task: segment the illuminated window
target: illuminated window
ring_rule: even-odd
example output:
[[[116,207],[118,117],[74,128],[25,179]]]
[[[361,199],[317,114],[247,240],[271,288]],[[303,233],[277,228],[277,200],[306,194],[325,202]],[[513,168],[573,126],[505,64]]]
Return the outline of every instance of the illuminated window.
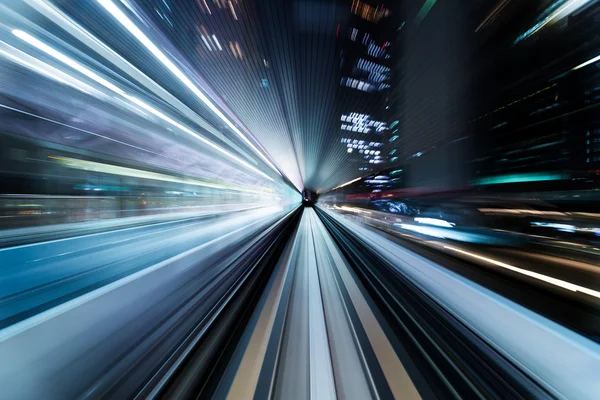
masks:
[[[371,41],[368,46],[368,54],[373,57],[378,58],[382,57],[386,55],[385,52],[386,51],[384,46],[378,46],[372,41]]]
[[[364,133],[369,133],[375,130],[375,132],[380,133],[387,129],[387,125],[385,122],[373,120],[370,115],[355,113],[348,114],[343,114],[340,121],[350,123],[352,124],[342,124],[341,129],[355,132]]]
[[[383,73],[390,72],[390,68],[361,58],[361,59],[358,60],[357,65],[358,68],[369,72]]]
[[[341,79],[341,86],[345,86],[367,92],[373,92],[377,90],[376,86],[367,82],[356,79],[345,77]]]

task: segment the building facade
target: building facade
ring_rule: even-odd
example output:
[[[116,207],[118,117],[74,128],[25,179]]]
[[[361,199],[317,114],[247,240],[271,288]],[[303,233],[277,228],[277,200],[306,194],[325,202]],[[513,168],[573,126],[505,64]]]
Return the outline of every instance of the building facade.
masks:
[[[389,162],[389,145],[394,126],[390,104],[390,96],[393,80],[392,68],[394,57],[393,43],[397,20],[393,10],[383,3],[354,0],[351,5],[347,27],[339,27],[338,35],[340,40],[340,62],[339,66],[340,86],[338,94],[339,129],[340,145],[346,150],[348,162],[354,165],[360,175],[364,175],[385,168]]]

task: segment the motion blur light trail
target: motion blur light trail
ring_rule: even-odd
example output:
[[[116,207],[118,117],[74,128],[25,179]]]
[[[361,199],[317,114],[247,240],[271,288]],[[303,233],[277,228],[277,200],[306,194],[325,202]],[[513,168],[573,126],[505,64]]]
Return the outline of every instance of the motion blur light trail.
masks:
[[[82,73],[97,82],[146,110],[198,139],[250,169],[260,174],[268,179],[272,179],[247,163],[241,160],[225,150],[195,133],[189,129],[163,114],[159,111],[148,105],[141,100],[127,94],[121,89],[84,67],[48,46],[25,32],[18,30],[13,30],[13,34],[18,37],[39,48],[53,57]]]
[[[598,342],[599,332],[595,325],[598,320],[597,300],[599,291],[597,267],[598,248],[573,241],[566,241],[546,236],[527,234],[519,232],[486,228],[483,224],[475,227],[466,223],[456,223],[448,227],[426,226],[412,221],[414,217],[344,206],[330,208],[389,234],[400,244],[428,258],[436,261],[456,272],[572,328]],[[552,215],[565,218],[566,213],[511,209],[495,210],[510,215]],[[570,310],[567,315],[563,310]],[[489,209],[481,209],[487,213]]]
[[[332,399],[598,399],[600,392],[600,163],[600,37],[596,31],[600,0],[457,1],[149,0],[0,0],[0,399],[281,399],[285,400]]]
[[[274,179],[238,156],[200,135],[141,99],[128,93],[116,84],[111,82],[90,69],[21,29],[12,29],[13,35],[34,46],[58,61],[80,73],[105,88],[120,96],[127,102],[130,109],[139,110],[139,108],[150,113],[202,142],[211,148],[240,164],[248,170],[256,173],[272,182]],[[5,48],[2,53],[14,61],[33,69],[61,83],[70,85],[82,91],[86,94],[93,95],[104,101],[112,102],[117,99],[103,93],[102,88],[92,87],[70,75],[64,68],[55,68],[32,56],[27,55],[6,43],[2,43]],[[60,19],[61,24],[68,24],[70,28],[72,25],[64,17]],[[53,10],[49,5],[45,4],[44,11]],[[22,54],[32,61],[27,61],[17,55]],[[42,101],[44,97],[36,99],[38,103]],[[117,142],[132,142],[128,140],[120,140]],[[115,54],[109,48],[109,54]],[[96,38],[95,42],[102,43]],[[145,144],[143,148],[149,148]],[[15,14],[11,12],[7,15]],[[4,106],[10,109],[8,105]],[[138,115],[147,115],[138,113]]]
[[[57,242],[43,242],[8,248],[0,250],[0,257],[3,268],[0,291],[3,295],[0,304],[2,319],[0,326],[8,326],[18,321],[46,310],[56,304],[128,275],[132,275],[148,266],[185,252],[198,245],[208,243],[244,225],[252,226],[275,211],[268,208],[250,212],[233,208],[219,214],[214,212],[198,216],[188,215],[183,219],[82,236],[78,236]]]
[[[121,10],[110,0],[98,0],[98,2],[110,12],[114,16],[147,48],[180,80],[197,96],[221,119],[253,149],[255,153],[259,155],[273,170],[280,174],[276,168],[250,141],[201,91],[147,38]]]
[[[547,25],[553,24],[562,19],[575,12],[580,8],[591,2],[593,0],[570,0],[566,1],[554,1],[543,15],[543,19],[523,34],[517,38],[516,42],[526,39],[536,33]]]
[[[530,276],[569,290],[577,292],[578,291],[595,297],[600,298],[600,292],[576,285],[557,279],[515,267],[511,265],[495,260],[448,246],[444,246],[444,248],[464,254],[476,258],[480,259],[498,266],[512,270],[528,276]]]
[[[64,273],[74,273],[61,258],[77,258],[123,246],[143,255],[158,235],[178,229],[162,246],[177,255],[93,290],[94,280],[100,271],[95,268],[28,289],[42,292],[19,299],[26,306],[77,283],[92,291],[1,330],[0,353],[13,363],[1,365],[3,389],[12,398],[26,398],[61,387],[61,396],[121,397],[143,396],[173,398],[203,397],[234,398],[249,392],[259,397],[314,397],[326,390],[333,397],[347,397],[349,393],[370,397],[420,398],[458,393],[462,396],[544,398],[552,393],[586,399],[593,381],[571,378],[593,374],[587,367],[599,360],[600,345],[579,340],[576,335],[480,288],[405,250],[396,244],[325,210],[306,209],[301,217],[296,209],[281,220],[282,211],[243,212],[233,217],[225,216],[215,221],[216,230],[210,226],[189,231],[195,220],[65,240],[60,246],[68,246],[71,241],[81,242],[81,249],[70,253],[48,254],[33,261],[47,267],[62,263]],[[485,315],[471,309],[469,304],[478,304],[490,314],[511,321],[516,330],[510,335],[502,334]],[[578,360],[576,371],[539,369],[566,354]],[[3,255],[14,257],[39,257],[42,248],[59,252],[58,246],[41,243],[38,251],[12,255],[24,247],[4,250]],[[183,252],[181,248],[203,229],[214,239]],[[494,347],[537,373],[529,377],[496,353]],[[388,275],[396,268],[413,270],[412,285],[396,274]],[[32,350],[16,360],[6,352],[23,345]],[[113,254],[116,270],[127,265],[121,251]],[[8,308],[20,307],[16,294],[3,300]],[[62,333],[53,340],[38,340],[49,330]],[[154,319],[168,310],[181,310],[161,322]],[[430,295],[439,296],[447,290],[443,303],[431,303]],[[522,348],[525,331],[536,337]],[[45,358],[59,350],[60,361]],[[105,314],[112,322],[96,326]],[[486,333],[482,339],[466,327]],[[451,363],[443,355],[461,355]],[[462,322],[448,315],[447,311],[461,315]],[[87,352],[81,362],[81,348],[95,349]],[[59,327],[72,325],[76,317],[75,331]],[[141,263],[149,256],[133,255]],[[133,307],[120,308],[124,300]],[[155,247],[154,253],[168,255]],[[130,347],[140,336],[146,338]],[[147,294],[155,292],[149,304]],[[448,340],[458,334],[462,340]]]

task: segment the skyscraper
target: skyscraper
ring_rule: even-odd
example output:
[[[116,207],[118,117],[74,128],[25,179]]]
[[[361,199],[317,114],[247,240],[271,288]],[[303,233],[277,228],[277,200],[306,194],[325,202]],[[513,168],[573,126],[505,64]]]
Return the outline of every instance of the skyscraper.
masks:
[[[395,26],[393,11],[382,3],[369,2],[354,0],[351,5],[347,27],[339,27],[337,34],[341,43],[340,50],[339,128],[340,144],[346,148],[349,162],[353,164],[361,175],[384,168],[388,161],[388,145],[391,134],[390,90],[392,81],[393,37]]]

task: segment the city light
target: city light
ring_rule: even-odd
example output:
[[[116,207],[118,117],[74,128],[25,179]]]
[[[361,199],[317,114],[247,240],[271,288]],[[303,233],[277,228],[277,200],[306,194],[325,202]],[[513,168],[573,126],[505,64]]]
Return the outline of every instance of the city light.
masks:
[[[600,56],[597,49],[600,0],[488,1],[460,2],[429,0],[377,2],[369,0],[336,1],[154,0],[0,0],[0,394],[3,399],[108,398],[285,398],[291,397],[419,399],[433,397],[597,400],[600,389],[600,209]]]

